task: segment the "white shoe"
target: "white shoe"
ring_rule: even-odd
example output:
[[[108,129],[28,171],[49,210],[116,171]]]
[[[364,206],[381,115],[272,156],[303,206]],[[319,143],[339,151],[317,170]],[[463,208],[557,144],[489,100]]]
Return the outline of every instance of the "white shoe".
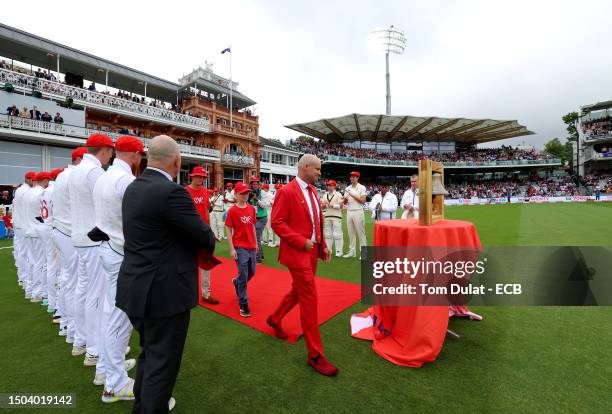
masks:
[[[65,329],[60,329],[58,335],[63,337],[66,336],[67,336],[67,330]]]
[[[83,363],[83,365],[87,367],[95,367],[97,364],[99,360],[99,356],[95,356],[87,354],[86,353]]]
[[[79,346],[74,345],[72,349],[72,354],[73,356],[77,356],[82,355],[86,353],[86,347],[85,345]]]
[[[337,252],[336,253],[336,257],[342,257],[342,253],[339,251]]]
[[[71,336],[67,335],[66,338],[66,343],[72,344],[74,341],[74,336]]]
[[[132,369],[136,366],[136,360],[134,359],[128,359],[126,360],[125,361],[125,369],[126,371],[130,371]]]
[[[132,348],[128,345],[125,352],[125,355],[128,355],[131,349]]]
[[[116,393],[109,391],[104,390],[102,398],[102,402],[107,403],[113,403],[119,401],[127,401],[134,400],[135,398],[133,390],[134,384],[134,380],[128,377],[128,382],[120,391]]]
[[[343,258],[350,258],[355,257],[355,252],[351,251],[348,252],[348,253],[343,256]]]
[[[32,297],[30,293],[26,293],[25,295],[25,299],[31,299]]]
[[[40,296],[36,296],[31,299],[32,304],[33,303],[38,303],[42,301],[42,298]]]
[[[103,373],[101,374],[96,374],[93,381],[93,384],[97,386],[100,386],[105,384],[106,376],[107,375]]]
[[[171,411],[173,410],[176,404],[176,401],[174,397],[170,397],[169,401],[168,402],[168,410]]]

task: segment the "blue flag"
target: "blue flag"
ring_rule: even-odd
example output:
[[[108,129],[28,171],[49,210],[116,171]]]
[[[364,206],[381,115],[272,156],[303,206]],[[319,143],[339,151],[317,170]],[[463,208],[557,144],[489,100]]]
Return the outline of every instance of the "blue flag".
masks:
[[[227,48],[223,50],[222,50],[221,54],[223,54],[227,52],[231,53],[231,47],[229,47]]]

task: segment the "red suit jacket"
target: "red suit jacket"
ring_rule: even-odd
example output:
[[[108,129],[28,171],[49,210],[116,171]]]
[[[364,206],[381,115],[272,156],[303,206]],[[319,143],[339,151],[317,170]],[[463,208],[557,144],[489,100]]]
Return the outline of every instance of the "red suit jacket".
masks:
[[[312,236],[313,228],[310,212],[306,200],[298,182],[295,178],[288,184],[280,189],[276,193],[271,215],[271,225],[274,232],[280,237],[279,262],[289,268],[311,267],[311,252],[304,251],[303,247]],[[326,247],[325,241],[323,237],[323,219],[322,210],[317,195],[313,194],[314,198],[318,206],[321,229],[321,242],[318,246],[318,256],[323,260],[323,251]]]

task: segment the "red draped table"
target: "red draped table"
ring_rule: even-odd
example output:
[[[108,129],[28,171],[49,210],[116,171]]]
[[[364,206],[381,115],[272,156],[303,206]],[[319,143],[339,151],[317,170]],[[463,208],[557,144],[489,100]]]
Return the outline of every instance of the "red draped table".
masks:
[[[362,314],[354,315],[351,319],[352,335],[357,338],[373,340],[373,351],[394,364],[411,367],[420,367],[425,363],[434,361],[442,348],[448,326],[449,306],[383,306],[375,305]],[[470,222],[453,220],[444,220],[430,226],[420,226],[417,220],[388,220],[375,223],[373,246],[425,246],[480,247],[480,241],[474,225]],[[469,312],[466,306],[458,307],[452,306],[450,314],[465,315],[476,315]]]

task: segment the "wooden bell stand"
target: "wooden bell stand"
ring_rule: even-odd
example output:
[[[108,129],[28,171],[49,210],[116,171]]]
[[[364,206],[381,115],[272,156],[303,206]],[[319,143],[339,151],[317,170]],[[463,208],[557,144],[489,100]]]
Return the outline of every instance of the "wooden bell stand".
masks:
[[[441,179],[440,185],[444,183],[444,168],[442,163],[430,160],[419,160],[419,225],[432,225],[444,219],[444,195],[433,195],[433,174],[441,174]]]

